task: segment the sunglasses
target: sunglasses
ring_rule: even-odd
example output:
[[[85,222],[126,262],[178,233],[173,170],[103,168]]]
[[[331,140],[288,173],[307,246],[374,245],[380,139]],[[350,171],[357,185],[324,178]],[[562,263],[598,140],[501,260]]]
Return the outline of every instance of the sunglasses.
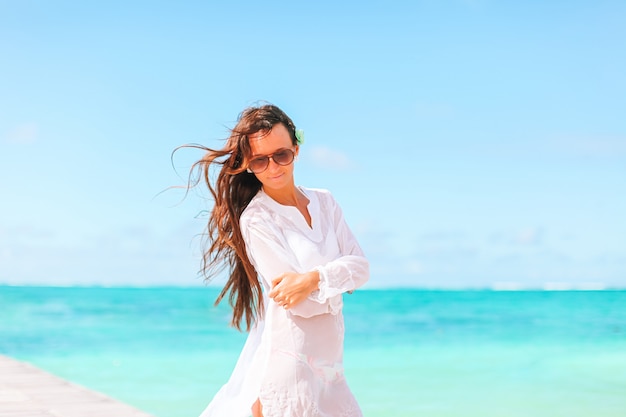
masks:
[[[274,161],[278,165],[284,166],[288,165],[292,163],[295,157],[295,152],[291,149],[281,149],[269,155],[259,156],[254,158],[249,161],[248,166],[248,171],[257,174],[261,173],[268,168],[270,159]]]

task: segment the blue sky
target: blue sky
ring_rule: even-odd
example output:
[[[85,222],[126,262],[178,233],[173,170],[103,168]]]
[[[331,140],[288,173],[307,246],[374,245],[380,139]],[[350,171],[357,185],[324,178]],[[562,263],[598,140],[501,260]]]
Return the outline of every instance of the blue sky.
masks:
[[[335,2],[193,2],[116,1],[100,2],[15,0],[0,3],[0,284],[198,285],[199,241],[194,237],[203,230],[205,219],[196,215],[208,205],[199,191],[182,200],[180,191],[160,191],[183,182],[190,163],[201,155],[188,150],[175,155],[173,170],[169,154],[179,145],[193,142],[218,147],[243,108],[262,99],[281,106],[307,134],[295,172],[298,184],[331,189],[373,265],[370,286],[598,288],[626,286],[626,30],[626,3],[618,1],[538,1],[510,2],[482,0]]]

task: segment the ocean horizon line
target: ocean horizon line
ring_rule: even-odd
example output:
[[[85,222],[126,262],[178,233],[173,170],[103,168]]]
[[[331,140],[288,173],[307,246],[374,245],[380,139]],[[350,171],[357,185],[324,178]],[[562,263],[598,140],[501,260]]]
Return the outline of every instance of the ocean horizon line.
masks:
[[[569,282],[547,282],[540,284],[525,284],[517,282],[503,282],[494,282],[490,285],[469,285],[465,286],[455,285],[443,286],[427,285],[393,285],[383,286],[379,285],[362,287],[357,291],[399,291],[403,290],[414,291],[436,291],[459,292],[482,291],[505,292],[517,292],[532,291],[537,292],[566,291],[625,291],[626,287],[594,282],[573,283]],[[76,288],[95,289],[99,288],[106,289],[203,289],[220,290],[223,285],[211,284],[192,284],[188,285],[170,284],[155,284],[147,283],[143,284],[131,283],[126,284],[114,283],[110,284],[102,283],[22,283],[0,282],[0,287],[27,288]]]

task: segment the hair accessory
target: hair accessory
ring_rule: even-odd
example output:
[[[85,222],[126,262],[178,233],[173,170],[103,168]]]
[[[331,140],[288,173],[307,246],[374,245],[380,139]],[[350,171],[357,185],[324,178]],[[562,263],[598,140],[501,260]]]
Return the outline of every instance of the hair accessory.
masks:
[[[295,131],[295,135],[297,140],[297,144],[299,145],[303,144],[305,139],[304,130],[300,129],[298,129]]]

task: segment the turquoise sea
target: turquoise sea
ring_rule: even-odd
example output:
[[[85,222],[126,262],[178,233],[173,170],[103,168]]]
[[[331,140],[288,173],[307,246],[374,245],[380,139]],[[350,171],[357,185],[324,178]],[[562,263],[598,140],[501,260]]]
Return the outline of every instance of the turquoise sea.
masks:
[[[348,380],[367,417],[461,416],[466,417],[575,417],[626,416],[626,291],[436,291],[404,290],[361,290],[345,297],[346,336],[345,365]],[[110,395],[160,417],[195,417],[201,412],[218,388],[226,381],[246,336],[228,327],[229,306],[211,307],[218,290],[211,288],[70,288],[0,286],[0,353],[24,360],[65,378]]]

